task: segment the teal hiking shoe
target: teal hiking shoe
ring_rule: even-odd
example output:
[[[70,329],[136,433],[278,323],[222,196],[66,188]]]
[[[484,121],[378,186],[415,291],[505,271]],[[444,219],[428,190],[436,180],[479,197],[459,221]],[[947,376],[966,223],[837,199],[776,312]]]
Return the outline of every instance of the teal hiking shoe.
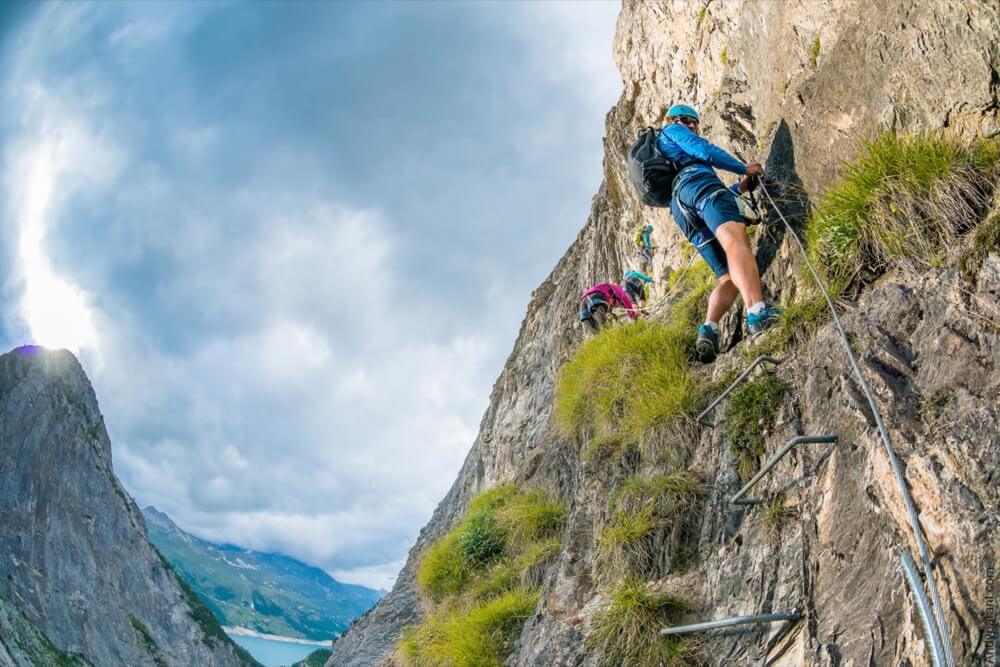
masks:
[[[780,309],[773,306],[766,306],[761,312],[756,314],[748,313],[746,317],[746,323],[751,335],[755,337],[778,322],[781,313]]]
[[[715,360],[719,352],[719,335],[712,327],[707,324],[702,324],[698,331],[698,337],[696,343],[696,351],[698,359],[705,363],[710,363]]]

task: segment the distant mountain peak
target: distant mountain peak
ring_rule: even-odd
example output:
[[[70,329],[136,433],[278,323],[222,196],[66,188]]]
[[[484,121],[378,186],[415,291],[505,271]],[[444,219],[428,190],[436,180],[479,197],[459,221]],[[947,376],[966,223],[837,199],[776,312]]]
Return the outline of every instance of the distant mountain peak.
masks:
[[[181,531],[178,527],[167,514],[162,512],[150,504],[141,510],[148,524],[152,523],[162,528],[177,531]]]

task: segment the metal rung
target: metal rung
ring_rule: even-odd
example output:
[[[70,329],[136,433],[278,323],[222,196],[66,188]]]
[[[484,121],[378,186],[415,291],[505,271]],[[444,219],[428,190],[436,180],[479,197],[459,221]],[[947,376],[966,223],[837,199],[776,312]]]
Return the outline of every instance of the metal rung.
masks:
[[[781,364],[783,360],[772,357],[763,355],[756,358],[743,373],[735,380],[704,410],[697,416],[697,422],[705,426],[714,427],[717,423],[704,421],[704,417],[708,414],[737,387],[745,381],[756,367],[766,362],[775,365]]]
[[[793,438],[780,449],[764,466],[737,494],[733,496],[730,502],[739,505],[750,505],[761,504],[766,501],[759,499],[743,499],[744,495],[768,473],[791,449],[800,444],[828,443],[835,444],[838,440],[837,435],[820,435],[816,436],[798,436]]]
[[[665,628],[660,631],[660,635],[667,635],[682,634],[747,624],[767,624],[779,621],[788,621],[801,619],[802,615],[797,609],[789,612],[781,612],[749,616],[741,616],[689,625]]]

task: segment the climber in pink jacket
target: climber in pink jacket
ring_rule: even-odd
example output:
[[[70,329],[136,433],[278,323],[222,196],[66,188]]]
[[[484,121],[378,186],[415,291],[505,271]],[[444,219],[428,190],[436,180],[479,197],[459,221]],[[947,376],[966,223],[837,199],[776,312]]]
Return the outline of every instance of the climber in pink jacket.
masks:
[[[600,329],[606,317],[614,307],[620,306],[624,308],[629,317],[633,320],[637,318],[637,314],[631,301],[623,288],[618,285],[609,283],[601,283],[586,290],[580,298],[581,308],[579,315],[582,322],[596,332]]]

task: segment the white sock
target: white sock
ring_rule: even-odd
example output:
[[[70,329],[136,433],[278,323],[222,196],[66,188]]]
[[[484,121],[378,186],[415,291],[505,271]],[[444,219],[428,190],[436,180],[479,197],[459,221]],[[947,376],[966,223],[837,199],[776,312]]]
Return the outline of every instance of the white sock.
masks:
[[[711,328],[715,333],[719,333],[719,325],[715,322],[710,320],[706,320],[705,324]]]
[[[748,313],[756,315],[761,313],[765,309],[766,305],[764,301],[758,301],[748,308]]]

